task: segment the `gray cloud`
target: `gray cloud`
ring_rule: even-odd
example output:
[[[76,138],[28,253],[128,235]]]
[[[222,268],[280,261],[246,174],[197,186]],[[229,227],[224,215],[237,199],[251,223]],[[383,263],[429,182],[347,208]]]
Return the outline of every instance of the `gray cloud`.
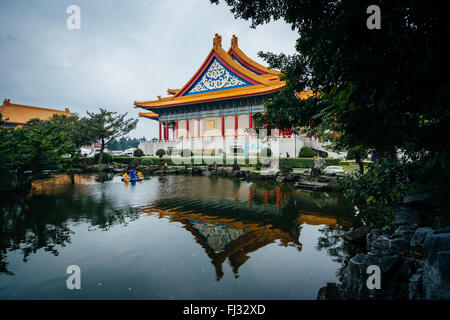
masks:
[[[132,0],[49,0],[45,1],[27,0],[1,0],[0,8],[0,99],[10,98],[12,102],[47,107],[63,108],[67,107],[83,116],[87,110],[95,110],[102,107],[137,117],[140,110],[132,107],[133,101],[156,99],[157,95],[165,95],[167,88],[180,88],[199,67],[212,47],[212,40],[215,33],[222,34],[223,46],[227,50],[232,34],[238,35],[241,49],[254,60],[264,64],[256,55],[259,50],[292,53],[297,36],[284,22],[277,22],[254,29],[249,28],[249,22],[235,20],[228,7],[222,4],[218,6],[210,4],[209,0],[178,0],[156,1]],[[81,7],[81,30],[67,30],[66,25],[66,9],[71,3]],[[157,135],[157,123],[147,119],[140,119],[137,129],[130,134],[134,137],[153,137]]]

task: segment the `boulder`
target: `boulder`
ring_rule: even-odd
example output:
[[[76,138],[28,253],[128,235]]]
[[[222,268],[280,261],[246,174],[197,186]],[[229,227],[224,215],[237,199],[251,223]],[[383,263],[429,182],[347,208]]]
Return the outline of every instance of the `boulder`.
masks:
[[[320,170],[321,170],[325,167],[326,163],[324,158],[319,157],[314,160],[314,168]]]
[[[423,290],[423,299],[432,300],[446,300],[450,299],[450,250],[445,251],[439,251],[431,254],[424,265],[422,276],[423,280],[422,282]]]
[[[241,166],[237,163],[234,163],[232,169],[233,171],[237,171],[241,170]]]
[[[420,224],[421,222],[419,214],[416,210],[409,208],[405,206],[398,206],[394,208],[394,217],[392,223],[392,227],[397,227],[401,225],[406,225],[410,227],[411,228],[417,228]]]
[[[279,168],[280,171],[283,176],[287,176],[289,173],[293,172],[293,168],[290,166],[280,165]]]
[[[424,249],[431,254],[434,252],[450,250],[450,233],[438,233],[436,234],[429,234],[426,238],[423,245]]]
[[[357,228],[353,230],[348,232],[344,235],[344,239],[351,242],[359,244],[364,244],[366,241],[367,235],[369,231],[369,229],[367,228]]]
[[[430,235],[434,233],[434,231],[432,228],[428,227],[417,228],[416,230],[410,241],[411,248],[412,247],[422,246],[426,238]]]
[[[327,167],[323,169],[322,173],[328,175],[345,174],[345,171],[343,167],[337,166],[327,166]]]

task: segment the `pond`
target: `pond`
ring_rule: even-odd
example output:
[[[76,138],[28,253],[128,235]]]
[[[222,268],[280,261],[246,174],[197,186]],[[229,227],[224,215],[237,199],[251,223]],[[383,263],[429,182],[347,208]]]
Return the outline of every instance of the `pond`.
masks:
[[[152,176],[134,184],[121,182],[120,175],[83,175],[73,177],[58,175],[35,182],[31,191],[25,195],[2,195],[0,222],[0,299],[315,299],[319,289],[329,282],[337,282],[337,272],[342,263],[341,234],[352,225],[353,207],[341,194],[295,190],[288,184],[278,185],[274,182],[251,182],[228,178],[193,176]],[[66,285],[68,265],[78,265],[81,271],[81,290],[69,290]]]

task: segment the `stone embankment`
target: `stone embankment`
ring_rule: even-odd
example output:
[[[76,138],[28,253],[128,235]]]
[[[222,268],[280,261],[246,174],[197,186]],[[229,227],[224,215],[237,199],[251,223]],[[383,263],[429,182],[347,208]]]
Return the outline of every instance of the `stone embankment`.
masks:
[[[348,241],[356,243],[365,243],[367,253],[360,253],[349,259],[343,271],[343,279],[340,289],[340,297],[346,299],[412,299],[416,300],[441,299],[450,299],[450,227],[442,228],[435,230],[430,227],[423,226],[424,216],[417,208],[419,203],[426,200],[426,196],[420,195],[412,195],[405,198],[404,203],[396,207],[391,230],[385,231],[378,229],[367,230],[359,229],[347,233],[344,238]],[[366,269],[372,265],[380,266],[381,274],[381,289],[369,289],[366,283],[369,276]],[[322,294],[328,292],[323,288]]]

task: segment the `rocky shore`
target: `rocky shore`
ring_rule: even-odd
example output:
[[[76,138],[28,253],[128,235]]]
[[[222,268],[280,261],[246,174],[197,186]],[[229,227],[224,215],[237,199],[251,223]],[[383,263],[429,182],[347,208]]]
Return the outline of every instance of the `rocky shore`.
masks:
[[[317,299],[380,299],[387,300],[406,299],[419,300],[450,299],[450,227],[435,229],[423,225],[425,218],[423,213],[418,208],[420,203],[427,200],[427,196],[421,195],[412,195],[405,198],[404,202],[396,207],[391,230],[369,229],[360,228],[349,232],[344,236],[344,241],[365,247],[365,252],[356,254],[348,260],[342,271],[343,277],[339,285],[330,284],[320,290]],[[373,265],[378,266],[381,272],[381,289],[369,289],[366,282],[369,276],[368,267]]]

